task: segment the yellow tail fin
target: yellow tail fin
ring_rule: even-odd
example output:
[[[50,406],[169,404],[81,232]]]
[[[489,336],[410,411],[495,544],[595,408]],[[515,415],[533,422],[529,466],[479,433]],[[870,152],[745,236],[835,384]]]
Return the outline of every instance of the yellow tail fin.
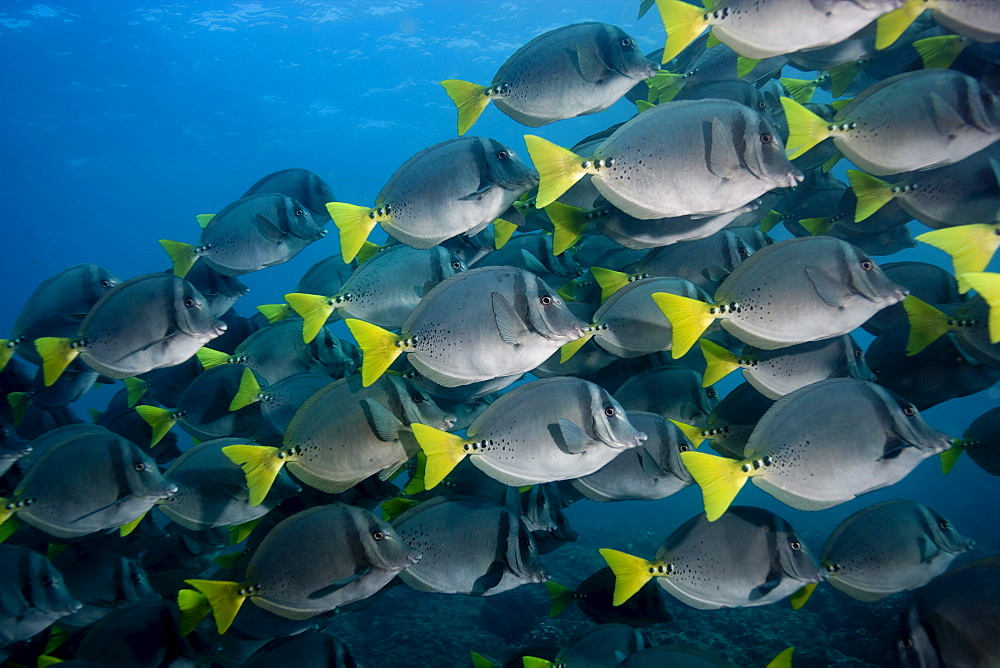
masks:
[[[539,174],[540,181],[536,201],[536,208],[545,208],[562,195],[586,174],[595,172],[592,167],[593,161],[581,157],[570,151],[540,137],[532,135],[525,135],[524,139],[531,158]]]
[[[202,580],[193,579],[184,581],[205,596],[215,619],[217,628],[220,635],[226,632],[232,623],[241,606],[248,596],[247,591],[237,582]]]
[[[594,334],[593,326],[584,336],[574,341],[569,342],[560,347],[560,363],[564,363],[573,357],[586,342],[593,338]]]
[[[810,583],[805,585],[791,595],[790,600],[791,607],[796,610],[801,609],[810,598],[818,583]]]
[[[749,477],[742,469],[743,463],[730,459],[705,453],[689,451],[680,453],[682,461],[702,490],[707,520],[714,521],[723,515],[744,485]]]
[[[171,429],[177,421],[177,419],[173,412],[169,409],[148,405],[141,405],[134,408],[136,412],[149,424],[152,430],[152,435],[149,447],[154,447]]]
[[[761,232],[768,233],[782,221],[782,214],[773,210],[760,219],[758,226]]]
[[[43,361],[43,373],[44,383],[47,387],[54,384],[73,360],[81,353],[81,347],[68,338],[42,337],[34,341],[36,349]]]
[[[399,497],[394,497],[384,501],[381,505],[383,519],[390,522],[418,504],[416,500],[410,499],[406,499]]]
[[[360,347],[363,355],[362,366],[362,384],[366,387],[375,382],[389,367],[403,351],[402,337],[382,328],[367,322],[355,319],[344,319],[346,324]]]
[[[7,339],[0,339],[0,371],[2,371],[9,362],[15,351],[18,344],[17,342]]]
[[[458,114],[457,129],[460,136],[465,134],[477,120],[490,101],[487,91],[488,87],[461,80],[447,80],[440,82],[451,99],[456,106]]]
[[[668,418],[684,435],[691,443],[693,448],[698,448],[706,438],[704,431],[699,427]]]
[[[656,0],[656,4],[667,34],[667,39],[665,44],[661,62],[666,63],[675,57],[700,35],[709,24],[706,9],[678,0]]]
[[[419,423],[410,423],[413,434],[426,456],[426,462],[424,480],[425,489],[430,490],[440,483],[469,452],[464,448],[467,444],[466,440],[459,436]]]
[[[875,213],[894,198],[893,187],[887,182],[861,171],[848,169],[847,173],[851,186],[856,195],[857,201],[854,222],[861,222]]]
[[[926,38],[914,41],[913,46],[922,58],[924,69],[948,69],[965,47],[967,39],[960,35],[943,35],[935,37]]]
[[[629,282],[629,275],[623,272],[599,267],[592,267],[590,271],[596,281],[602,290],[601,297],[602,303],[618,290],[626,286]]]
[[[506,220],[499,218],[493,221],[494,239],[494,246],[497,250],[503,248],[510,239],[515,231],[517,230],[518,226]]]
[[[660,569],[656,563],[615,550],[605,548],[598,551],[615,574],[615,586],[613,596],[613,606],[620,606],[637,593],[649,582]]]
[[[249,501],[251,506],[259,506],[266,497],[282,467],[289,461],[294,461],[296,456],[282,453],[275,447],[245,444],[247,445],[230,445],[223,448],[222,452],[234,463],[238,465],[243,469],[249,492]]]
[[[236,394],[231,401],[229,408],[230,411],[235,411],[252,404],[260,400],[261,388],[253,371],[249,368],[245,368]]]
[[[135,406],[146,392],[148,390],[148,386],[146,382],[138,378],[130,377],[123,380],[127,393],[127,405],[131,408]]]
[[[410,495],[417,494],[426,490],[424,480],[426,465],[426,455],[422,450],[417,452],[415,459],[415,465],[412,477],[403,488],[402,493]]]
[[[15,427],[19,427],[23,420],[31,403],[30,394],[25,392],[11,392],[6,396],[6,400],[11,409],[12,422]]]
[[[970,272],[958,275],[959,289],[964,292],[970,289],[976,290],[989,306],[989,331],[991,343],[1000,342],[1000,274],[988,272]]]
[[[180,278],[184,278],[188,273],[198,258],[195,246],[185,243],[162,239],[158,241],[170,258],[173,264],[173,273]]]
[[[554,226],[553,245],[553,255],[559,255],[574,244],[580,237],[586,229],[589,223],[587,212],[580,208],[557,202],[553,202],[544,208]]]
[[[195,629],[200,622],[211,612],[211,608],[206,597],[198,591],[193,589],[182,589],[178,591],[177,602],[181,617],[180,624],[180,631],[182,636],[186,636]]]
[[[473,668],[497,668],[497,664],[496,664],[477,652],[470,652],[470,657],[472,662]]]
[[[737,57],[737,75],[741,78],[746,76],[762,61],[759,59],[753,59],[739,55]]]
[[[876,34],[876,49],[882,50],[892,45],[925,9],[923,0],[907,0],[900,8],[882,15],[877,19]]]
[[[351,262],[357,255],[364,244],[368,236],[378,222],[388,220],[392,217],[385,214],[379,215],[375,209],[339,202],[331,202],[326,204],[327,210],[340,232],[341,250],[344,261]]]
[[[283,296],[288,303],[303,319],[303,339],[307,344],[315,338],[337,306],[335,299],[318,295],[299,293],[290,293]]]
[[[827,73],[831,79],[831,92],[834,97],[839,97],[844,94],[850,85],[863,68],[865,62],[861,60],[855,60],[832,68]]]
[[[523,668],[553,668],[556,664],[551,661],[536,657],[526,656],[522,658],[522,664]]]
[[[646,80],[648,87],[655,93],[656,97],[655,102],[662,103],[672,101],[682,89],[687,79],[684,74],[680,74],[667,71],[660,71],[653,77]]]
[[[693,299],[669,293],[653,293],[652,297],[671,324],[672,328],[672,358],[678,359],[686,354],[714,320],[719,316],[718,307]]]
[[[788,78],[782,78],[778,81],[784,85],[793,99],[800,104],[804,104],[810,101],[815,92],[817,84],[816,80],[808,80]]]
[[[949,331],[948,316],[941,311],[913,295],[909,295],[902,301],[910,324],[910,330],[907,345],[907,355],[911,356],[917,354]]]
[[[969,224],[930,231],[917,236],[917,240],[939,248],[952,256],[954,272],[958,274],[983,271],[988,265],[1000,244],[1000,224]]]
[[[706,369],[703,379],[702,387],[708,387],[718,382],[740,367],[738,360],[734,354],[722,346],[708,339],[700,339],[699,344],[706,362]]]
[[[286,319],[291,316],[294,312],[288,304],[265,304],[255,308],[266,317],[270,323],[277,322]]]
[[[549,617],[556,617],[572,603],[574,599],[574,590],[559,584],[552,580],[548,580],[544,584],[546,590],[550,598],[550,602]]]
[[[214,218],[215,214],[197,214],[196,217],[196,221],[202,229],[206,228],[210,223],[213,218]]]
[[[772,659],[765,668],[792,668],[792,656],[794,651],[794,647],[788,647]],[[806,585],[815,588],[815,583],[810,585]]]
[[[820,236],[828,234],[835,224],[831,218],[808,218],[798,221],[799,225],[813,236]]]
[[[363,264],[380,252],[384,247],[369,241],[365,241],[362,245],[361,249],[358,252],[356,258],[359,264]]]
[[[228,526],[229,545],[236,545],[245,541],[258,525],[263,521],[262,517],[239,524]]]
[[[954,439],[949,449],[939,454],[942,473],[946,475],[951,472],[960,457],[966,448],[965,444],[960,439]]]
[[[203,367],[206,370],[231,362],[230,356],[227,353],[204,347],[196,351],[196,356]]]
[[[779,99],[785,111],[789,129],[789,138],[786,144],[786,154],[789,159],[794,159],[804,154],[830,136],[828,122],[791,98],[783,97]]]
[[[142,513],[139,517],[118,527],[120,537],[125,537],[131,534],[139,525],[146,516],[148,511]]]

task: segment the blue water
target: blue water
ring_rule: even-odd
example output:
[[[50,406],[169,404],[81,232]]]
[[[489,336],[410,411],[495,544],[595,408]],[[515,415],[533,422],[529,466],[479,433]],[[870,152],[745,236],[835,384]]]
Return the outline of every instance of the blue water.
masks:
[[[111,2],[71,2],[53,5],[7,0],[0,5],[0,180],[4,195],[0,257],[0,335],[5,337],[32,290],[45,278],[70,265],[92,261],[124,279],[170,266],[156,239],[197,240],[196,214],[219,211],[263,175],[291,166],[311,169],[328,182],[339,200],[368,205],[395,169],[417,151],[455,135],[455,110],[437,81],[454,77],[487,84],[500,64],[521,45],[542,32],[571,22],[598,20],[622,26],[648,51],[662,46],[663,28],[654,11],[636,22],[637,2],[411,2],[179,2],[160,5]],[[965,457],[947,478],[931,459],[898,485],[820,513],[795,512],[748,484],[737,502],[771,508],[789,520],[817,552],[831,527],[858,509],[889,498],[911,498],[931,505],[979,545],[970,558],[1000,551],[996,517],[997,482]],[[376,606],[348,622],[362,645],[352,647],[360,659],[397,655],[406,666],[435,638],[449,638],[434,650],[442,665],[464,665],[477,637],[500,660],[504,647],[489,636],[490,616],[518,615],[518,606],[503,600],[441,602],[442,596],[408,595],[404,614],[392,606]],[[661,502],[612,504],[580,503],[567,510],[581,542],[542,558],[557,579],[575,582],[602,565],[596,547],[618,547],[648,556],[674,528],[701,510],[699,490],[693,487]],[[312,263],[338,251],[327,239],[311,246],[290,263],[240,278],[253,290],[236,308],[247,316],[257,304],[277,303]],[[998,404],[995,389],[928,409],[923,415],[934,427],[958,436],[976,416]],[[622,101],[605,113],[558,122],[537,132],[563,146],[632,116],[635,107]],[[489,107],[472,132],[500,140],[527,158],[521,135],[531,131]],[[544,627],[544,594],[534,593],[534,630],[558,644],[583,623],[579,613],[561,627]],[[781,637],[800,637],[792,616],[766,611],[744,617],[748,626],[772,614],[783,627],[762,629],[778,650]],[[95,390],[75,407],[81,415],[105,404],[117,387]],[[925,246],[891,257],[945,263],[943,254]],[[851,656],[850,620],[839,619],[846,630],[833,646]],[[881,643],[891,644],[897,620],[886,615]],[[699,613],[708,626],[728,617]],[[839,601],[845,597],[829,592],[819,602]],[[925,229],[913,222],[914,235]]]

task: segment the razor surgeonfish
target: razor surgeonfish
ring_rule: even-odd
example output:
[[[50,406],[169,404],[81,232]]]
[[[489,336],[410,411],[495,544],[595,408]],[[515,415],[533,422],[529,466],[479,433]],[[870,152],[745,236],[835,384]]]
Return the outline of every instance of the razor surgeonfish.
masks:
[[[550,617],[555,617],[571,604],[575,602],[582,613],[592,621],[599,624],[624,624],[635,627],[650,626],[669,622],[673,620],[664,592],[655,582],[650,581],[625,602],[617,606],[613,605],[613,596],[615,585],[615,574],[609,567],[603,567],[585,579],[573,590],[552,580],[546,581],[545,586],[550,598]]]
[[[264,176],[255,183],[242,195],[241,200],[258,194],[277,193],[288,197],[304,206],[315,220],[322,223],[329,219],[329,215],[326,209],[326,203],[335,201],[332,190],[326,182],[316,174],[308,170],[299,168],[288,168]]]
[[[627,93],[636,84],[653,76],[659,69],[658,64],[646,58],[635,39],[616,26],[595,22],[585,22],[560,27],[539,35],[507,59],[497,72],[488,87],[454,79],[441,82],[458,110],[458,135],[464,135],[491,101],[504,113],[521,124],[536,128],[559,120],[603,111]]]
[[[997,437],[1000,432],[1000,408],[994,408],[977,417],[968,428],[961,439],[956,439],[949,450],[941,455],[943,472],[948,473],[953,468],[958,458],[963,452],[967,452],[969,456],[979,467],[992,476],[1000,476],[1000,441]]]
[[[61,618],[79,611],[83,607],[67,589],[62,576],[46,558],[31,550],[20,546],[0,545],[0,568],[4,574],[3,584],[0,588],[0,658],[6,658],[5,648],[13,643],[32,637],[50,626]]]

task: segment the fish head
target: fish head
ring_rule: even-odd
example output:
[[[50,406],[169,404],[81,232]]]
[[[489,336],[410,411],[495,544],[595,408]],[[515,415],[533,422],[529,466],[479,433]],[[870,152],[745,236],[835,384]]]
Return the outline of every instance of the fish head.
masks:
[[[456,254],[452,250],[439,246],[435,246],[430,249],[433,266],[433,281],[439,282],[458,273],[466,271],[468,268],[464,261]]]
[[[849,335],[845,335],[845,368],[848,376],[870,382],[876,382],[876,376],[867,363],[864,352],[854,339]]]
[[[904,667],[931,668],[938,668],[943,665],[940,659],[930,631],[921,619],[919,600],[913,599],[904,615],[899,635],[896,642],[896,650],[900,665]]]
[[[874,302],[889,306],[902,301],[908,293],[907,289],[889,279],[881,268],[868,255],[858,248],[846,242],[841,242],[847,279],[845,283],[852,292]]]
[[[573,341],[583,336],[588,325],[572,313],[559,294],[534,274],[524,271],[527,306],[526,320],[531,330],[546,338],[567,341]]]
[[[884,395],[888,423],[886,431],[888,439],[916,448],[928,454],[937,454],[951,448],[952,438],[948,435],[933,428],[924,420],[916,406],[909,401],[885,389],[875,385],[869,386]]]
[[[186,280],[174,277],[172,306],[173,310],[173,319],[178,329],[186,335],[203,342],[207,342],[223,334],[227,328],[226,323],[212,315],[207,299],[190,283]]]
[[[85,271],[85,280],[81,282],[86,286],[86,293],[91,304],[95,302],[112,288],[122,282],[110,272],[102,267],[96,265],[88,264]]]
[[[336,337],[325,327],[321,327],[317,335],[306,347],[318,362],[327,369],[327,373],[333,377],[348,377],[358,366],[353,356],[353,349],[348,349],[341,340]]]
[[[591,411],[593,418],[593,432],[601,441],[610,447],[623,449],[637,447],[647,440],[646,433],[636,428],[629,420],[625,410],[617,400],[603,388],[589,382],[591,394]]]
[[[150,585],[146,571],[142,568],[136,560],[121,556],[118,572],[119,585],[122,599],[127,601],[152,600],[159,598],[159,595]]]
[[[660,69],[660,64],[646,57],[635,39],[629,34],[617,27],[608,25],[605,31],[602,57],[608,67],[624,77],[641,81],[648,79],[655,75]]]
[[[533,536],[527,525],[517,514],[505,509],[503,514],[509,518],[502,523],[509,526],[510,535],[508,537],[504,560],[508,571],[525,582],[532,582],[537,583],[544,582],[547,578],[541,563],[537,546]]]
[[[964,77],[968,83],[966,90],[967,99],[966,103],[969,116],[968,121],[980,131],[993,135],[1000,134],[1000,102],[995,93],[971,77]]]
[[[485,155],[484,157],[492,182],[505,189],[511,191],[509,199],[511,203],[527,191],[537,186],[539,181],[538,172],[527,165],[521,159],[513,150],[493,139],[486,139]]]
[[[827,571],[818,561],[792,527],[784,520],[779,517],[775,516],[775,524],[773,528],[777,542],[776,548],[778,561],[784,573],[791,578],[804,583],[811,583],[818,582],[826,577]]]
[[[422,557],[422,553],[403,542],[391,525],[385,521],[367,512],[365,533],[360,536],[362,554],[364,562],[378,569],[388,571],[398,571],[418,563]]]
[[[952,555],[961,554],[974,548],[975,541],[962,536],[949,521],[930,508],[924,507],[926,527],[932,541],[939,549]]]
[[[765,115],[749,108],[745,108],[742,113],[745,119],[742,146],[743,161],[749,172],[759,179],[772,184],[774,188],[782,187],[793,188],[803,181],[804,174],[787,159],[785,151],[785,146],[778,130]],[[740,143],[737,137],[736,144],[739,151]]]
[[[402,420],[407,424],[416,423],[424,424],[448,431],[455,424],[456,416],[443,410],[428,393],[414,385],[410,380],[400,377],[392,377],[390,382],[396,393],[403,412]]]
[[[73,597],[66,586],[62,575],[47,559],[33,552],[28,561],[27,575],[25,584],[22,588],[22,594],[31,608],[40,612],[55,616],[62,616],[74,613],[83,608],[82,603]]]
[[[284,218],[284,225],[279,225],[294,236],[307,241],[316,241],[325,235],[322,225],[313,215],[309,208],[292,198],[284,196],[279,214]]]
[[[122,474],[129,492],[135,497],[155,501],[164,500],[174,495],[178,490],[177,485],[164,478],[155,461],[150,455],[133,444],[123,439],[118,439],[121,466],[124,470]]]

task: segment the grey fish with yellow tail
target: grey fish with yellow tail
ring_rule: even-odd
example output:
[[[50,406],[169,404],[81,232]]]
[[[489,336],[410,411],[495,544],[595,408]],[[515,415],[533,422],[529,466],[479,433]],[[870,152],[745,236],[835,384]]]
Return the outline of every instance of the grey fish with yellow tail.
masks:
[[[878,19],[876,45],[879,50],[891,46],[923,12],[929,10],[935,22],[955,33],[968,37],[977,42],[990,43],[1000,41],[1000,8],[989,0],[904,0],[901,7]]]
[[[399,167],[379,193],[372,208],[337,202],[328,203],[327,208],[340,232],[342,255],[346,263],[352,261],[377,223],[392,237],[413,248],[426,249],[458,235],[474,236],[499,217],[517,225],[523,219],[512,205],[519,197],[537,184],[537,176],[511,149],[492,139],[476,137],[465,137],[445,141],[422,150]]]
[[[733,270],[716,291],[712,302],[706,303],[666,293],[652,295],[673,325],[672,355],[676,358],[683,356],[710,324],[719,319],[723,328],[742,342],[767,350],[771,350],[846,334],[862,324],[881,309],[901,301],[906,294],[905,289],[889,281],[878,266],[861,251],[849,243],[830,237],[807,237],[783,241],[757,251]]]
[[[1000,476],[1000,441],[997,437],[1000,432],[1000,408],[994,408],[977,417],[964,433],[961,439],[956,439],[952,444],[951,449],[941,455],[943,473],[947,474],[952,470],[961,454],[967,452],[969,456],[982,470],[993,476]]]
[[[982,150],[1000,138],[1000,103],[995,94],[974,78],[954,70],[934,69],[909,72],[891,77],[868,88],[839,110],[831,122],[814,114],[790,98],[782,98],[790,131],[787,143],[789,157],[794,159],[828,137],[832,137],[836,146],[847,158],[861,169],[877,176],[934,168],[958,162]]]
[[[967,301],[933,306],[916,297],[908,296],[903,302],[910,325],[910,330],[907,342],[907,356],[915,355],[946,334],[951,333],[959,350],[972,361],[995,367],[1000,366],[1000,344],[993,342],[990,333],[990,306],[982,295],[976,295]]]
[[[325,235],[321,221],[316,221],[303,205],[287,196],[276,193],[263,193],[232,202],[212,217],[203,229],[198,246],[169,240],[159,241],[173,262],[175,276],[184,277],[199,258],[215,271],[227,276],[238,276],[287,262],[312,243]]]
[[[466,269],[465,265],[454,253],[440,246],[422,250],[400,244],[383,249],[356,269],[337,292],[329,295],[296,293],[285,294],[285,299],[303,319],[303,337],[306,342],[311,341],[334,313],[344,317],[360,319],[388,329],[398,329],[427,292],[443,280]]]
[[[592,185],[614,206],[635,218],[654,219],[697,214],[707,216],[727,213],[748,204],[774,188],[793,187],[802,180],[802,173],[785,158],[784,145],[775,128],[763,114],[734,101],[709,99],[677,102],[655,106],[628,121],[587,156],[581,156],[536,136],[526,134],[525,141],[540,176],[537,207],[548,206],[585,175],[590,174]]]
[[[704,387],[702,375],[682,365],[648,369],[632,375],[615,390],[614,397],[629,411],[641,411],[655,413],[667,418],[689,423],[701,424],[713,409],[718,401],[718,393],[713,387]]]
[[[0,593],[0,652],[13,643],[33,637],[63,617],[79,611],[83,606],[68,590],[61,574],[45,557],[25,547],[10,545],[0,545],[0,568],[4,574],[5,585]]]
[[[151,587],[147,574],[137,560],[108,552],[100,552],[91,554],[75,552],[71,547],[53,558],[54,564],[60,571],[69,590],[83,605],[81,610],[60,620],[59,627],[77,630],[90,625],[116,609],[137,601],[155,599],[160,597]]]
[[[949,521],[927,506],[910,500],[895,500],[881,503],[862,509],[842,521],[829,536],[820,554],[820,560],[828,573],[826,580],[836,588],[855,599],[863,601],[875,601],[899,592],[921,587],[948,569],[954,559],[972,548],[975,543],[959,534]]]
[[[636,84],[653,76],[659,69],[658,64],[646,58],[635,39],[616,26],[593,21],[563,26],[539,35],[508,58],[494,76],[489,87],[454,79],[440,82],[458,110],[458,135],[464,135],[491,101],[504,113],[521,124],[536,127],[572,117],[600,112],[610,107]]]
[[[627,657],[649,645],[641,631],[622,624],[611,623],[598,625],[575,634],[551,661],[533,656],[526,656],[521,660],[524,668],[593,668],[619,665]]]
[[[31,452],[31,446],[17,434],[15,427],[2,418],[0,418],[0,476],[6,473],[14,463],[26,455]]]
[[[272,384],[262,383],[251,369],[245,368],[237,391],[230,403],[229,410],[236,410],[252,403],[257,403],[260,407],[260,421],[257,432],[257,440],[267,444],[281,443],[282,438],[295,413],[311,396],[324,387],[335,381],[328,376],[306,372],[293,375]]]
[[[407,359],[423,377],[445,387],[455,387],[531,371],[564,343],[579,339],[587,325],[572,314],[554,290],[531,272],[513,267],[486,267],[460,273],[445,280],[430,291],[406,320],[398,335],[361,320],[348,319],[346,323],[363,351],[362,379],[365,385],[372,384],[402,353],[407,353]]]
[[[177,491],[177,486],[165,479],[157,467],[155,460],[132,443],[102,427],[81,424],[67,426],[49,432],[43,437],[49,444],[33,463],[11,497],[0,502],[0,522],[6,521],[12,516],[50,535],[62,538],[74,538],[129,524],[138,520],[157,503],[166,500]]]
[[[745,381],[725,395],[704,419],[704,428],[699,431],[692,430],[689,438],[696,447],[698,439],[707,439],[710,445],[717,453],[735,459],[741,458],[746,444],[760,419],[775,402],[766,397]]]
[[[584,579],[575,589],[570,589],[552,580],[546,581],[545,586],[550,598],[550,617],[555,617],[572,603],[576,603],[581,612],[592,621],[598,624],[620,623],[635,627],[643,627],[670,622],[674,618],[669,610],[668,601],[663,590],[653,582],[648,583],[624,603],[618,606],[612,604],[615,579],[613,571],[605,566]]]
[[[36,339],[35,344],[43,361],[45,384],[52,385],[70,363],[78,357],[92,369],[108,377],[119,379],[126,378],[164,367],[174,366],[191,358],[200,347],[225,332],[227,326],[208,311],[203,297],[188,282],[168,274],[148,274],[116,285],[95,303],[73,338],[43,337]]]
[[[334,195],[329,185],[319,176],[313,172],[300,168],[289,168],[266,175],[253,184],[241,197],[242,199],[255,195],[269,193],[276,193],[284,195],[303,205],[317,222],[325,222],[329,217],[325,204],[335,200]]]
[[[421,424],[412,424],[413,433],[427,457],[425,472],[425,488],[432,489],[466,456],[489,476],[507,485],[518,486],[569,479],[595,472],[623,450],[641,445],[647,436],[631,424],[619,403],[603,388],[584,380],[571,377],[559,377],[534,381],[514,388],[493,402],[468,428],[466,438]]]
[[[399,376],[387,375],[371,386],[362,386],[359,378],[355,375],[330,384],[314,393],[296,413],[285,432],[282,446],[230,445],[223,449],[224,455],[243,467],[250,492],[250,504],[256,506],[263,501],[282,468],[286,467],[293,476],[312,487],[331,493],[342,492],[372,475],[387,477],[418,452],[418,446],[407,425],[416,422],[449,429],[454,417],[444,413],[429,396]]]
[[[24,359],[38,365],[43,363],[32,342],[39,337],[73,337],[91,309],[107,292],[121,281],[105,269],[93,264],[80,264],[61,271],[42,282],[35,290],[18,316],[9,339],[0,339],[0,369],[1,371],[15,352]]]
[[[711,522],[721,517],[748,479],[781,502],[800,510],[821,510],[849,501],[862,494],[889,486],[905,477],[923,460],[948,449],[952,438],[929,426],[913,405],[875,384],[850,378],[819,381],[781,397],[762,417],[744,448],[743,459],[735,460],[698,452],[683,452],[680,458],[702,489],[707,517]]]
[[[611,549],[599,550],[616,576],[614,604],[621,605],[653,578],[668,593],[689,606],[702,610],[767,605],[785,598],[807,585],[820,582],[826,573],[789,523],[772,512],[754,507],[736,506],[719,521],[710,521],[703,512],[689,520],[673,532],[658,549],[653,559],[648,560]]]
[[[283,521],[270,531],[254,553],[247,567],[244,583],[192,579],[186,582],[207,597],[220,635],[228,629],[243,603],[249,598],[254,604],[275,615],[294,620],[306,619],[368,597],[377,592],[401,571],[420,561],[420,552],[405,544],[391,526],[364,509],[337,503],[304,510]]]

